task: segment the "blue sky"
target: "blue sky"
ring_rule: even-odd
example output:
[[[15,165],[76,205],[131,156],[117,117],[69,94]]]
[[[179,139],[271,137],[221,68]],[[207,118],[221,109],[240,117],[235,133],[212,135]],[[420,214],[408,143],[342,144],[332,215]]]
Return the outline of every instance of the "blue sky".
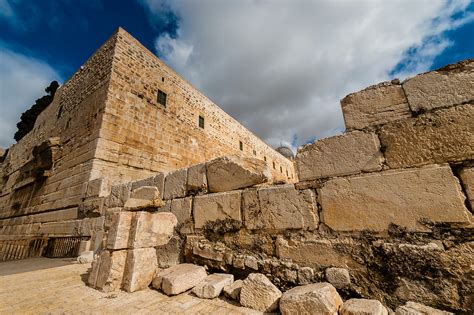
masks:
[[[38,1],[16,0],[0,0],[0,146],[5,147],[13,143],[12,137],[20,114],[42,95],[44,87],[53,79],[63,82],[107,39],[118,26],[123,27],[209,97],[258,135],[271,144],[289,143],[294,147],[311,140],[341,132],[344,128],[338,100],[348,93],[378,82],[395,77],[405,78],[419,72],[438,68],[447,64],[474,57],[474,1],[408,0],[385,2],[342,1],[336,3],[329,1],[234,1],[138,0]]]

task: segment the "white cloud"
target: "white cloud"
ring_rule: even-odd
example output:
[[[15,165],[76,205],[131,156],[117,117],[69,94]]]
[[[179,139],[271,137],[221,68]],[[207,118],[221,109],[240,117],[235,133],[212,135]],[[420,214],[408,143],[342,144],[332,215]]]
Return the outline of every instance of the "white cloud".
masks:
[[[36,99],[46,94],[45,89],[51,81],[60,79],[60,75],[49,65],[43,61],[14,51],[9,48],[5,44],[0,42],[0,146],[5,148],[14,143],[13,136],[16,130],[16,124],[19,120],[21,113],[33,105]]]
[[[436,55],[451,44],[442,35],[444,31],[457,27],[473,17],[465,15],[462,20],[452,20],[452,15],[465,9],[470,1],[421,0],[389,1],[257,1],[245,0],[239,1],[141,0],[154,16],[162,16],[166,9],[171,9],[180,19],[177,35],[174,39],[166,33],[157,39],[156,46],[166,62],[229,113],[271,144],[291,143],[296,134],[298,145],[310,139],[332,135],[344,129],[339,100],[348,93],[389,78],[388,73],[403,59],[410,48],[416,51],[415,62],[404,70],[403,76],[428,69]]]

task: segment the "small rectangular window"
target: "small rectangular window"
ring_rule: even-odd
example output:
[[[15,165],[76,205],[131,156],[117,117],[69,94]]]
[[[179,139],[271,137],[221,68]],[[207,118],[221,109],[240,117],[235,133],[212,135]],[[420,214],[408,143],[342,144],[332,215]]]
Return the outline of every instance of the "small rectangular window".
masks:
[[[242,152],[243,150],[243,145],[242,141],[239,141],[239,147]]]
[[[166,106],[167,94],[164,92],[160,90],[158,90],[157,98],[157,102],[162,105],[165,106]]]
[[[162,76],[162,82],[166,81],[165,80],[164,76],[163,78]]]
[[[200,116],[199,117],[199,127],[204,129],[204,117]]]

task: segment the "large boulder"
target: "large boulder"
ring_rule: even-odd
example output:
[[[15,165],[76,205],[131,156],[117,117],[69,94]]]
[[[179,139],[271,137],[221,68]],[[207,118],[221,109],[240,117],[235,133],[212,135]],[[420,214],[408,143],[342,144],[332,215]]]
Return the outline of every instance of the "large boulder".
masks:
[[[271,172],[266,162],[255,158],[240,158],[233,156],[228,156],[215,159],[207,163],[207,178],[210,192],[221,192],[239,189],[249,187],[269,181],[271,178]]]
[[[341,309],[339,313],[341,315],[388,315],[388,311],[380,302],[376,300],[364,299],[357,299],[353,298],[355,299],[350,299],[345,302]]]
[[[340,307],[342,306],[343,302],[336,290],[330,283],[316,283],[302,286],[296,287],[285,292],[282,297],[280,303],[280,310],[283,315],[290,314],[309,314],[332,315],[337,315]]]
[[[242,288],[240,292],[240,301],[241,305],[263,312],[272,312],[277,310],[279,301],[282,293],[276,286],[272,284],[270,280],[263,274],[253,273],[248,276],[243,282]]]
[[[217,273],[209,275],[201,282],[196,286],[194,288],[192,292],[197,296],[201,298],[212,299],[218,297],[222,291],[224,287],[232,285],[234,278],[232,274],[223,274]]]
[[[194,287],[206,278],[207,274],[204,267],[191,264],[181,264],[159,271],[153,280],[152,286],[157,289],[161,289],[165,294],[170,295],[175,295],[183,292],[193,288]]]

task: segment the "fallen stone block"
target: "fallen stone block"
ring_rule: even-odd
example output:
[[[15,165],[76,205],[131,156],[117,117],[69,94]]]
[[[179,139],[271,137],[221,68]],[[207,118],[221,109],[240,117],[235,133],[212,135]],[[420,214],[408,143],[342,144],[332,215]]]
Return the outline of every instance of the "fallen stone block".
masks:
[[[412,118],[385,125],[379,130],[379,138],[381,142],[386,162],[390,168],[401,168],[448,162],[453,162],[474,159],[474,128],[472,122],[474,119],[474,104],[468,104],[450,108],[437,110],[437,111],[420,115],[415,118]]]
[[[164,205],[159,192],[158,188],[154,186],[142,186],[132,191],[129,199],[125,203],[124,210],[129,211],[140,210],[144,209],[155,208],[155,209]]]
[[[344,268],[340,268],[332,267],[331,268],[327,268],[325,271],[326,280],[338,289],[340,289],[345,288],[349,286],[351,282],[350,275],[348,270]]]
[[[460,171],[459,175],[461,179],[464,190],[469,201],[471,205],[471,209],[474,209],[474,167],[469,167],[471,168],[465,168]]]
[[[207,277],[207,275],[204,267],[191,264],[181,264],[159,271],[156,276],[152,283],[153,287],[157,289],[161,289],[165,294],[170,295],[175,295],[183,292],[193,288]]]
[[[195,224],[195,228],[199,229],[204,227],[209,222],[214,222],[218,220],[224,221],[225,220],[233,220],[241,222],[241,213],[240,209],[241,205],[241,191],[236,191],[234,192],[227,192],[198,196],[194,198],[194,207],[193,211]]]
[[[157,260],[155,248],[141,248],[128,251],[122,288],[128,292],[133,292],[147,288],[154,278],[157,267]]]
[[[380,143],[376,134],[367,132],[355,131],[343,135],[325,138],[304,146],[299,149],[295,160],[298,173],[298,177],[300,181],[311,180],[321,178],[353,174],[363,172],[377,171],[382,169],[383,156],[380,150]]]
[[[243,281],[241,280],[236,280],[231,284],[227,286],[224,287],[223,290],[224,295],[234,300],[240,300],[240,292],[243,285]]]
[[[186,195],[187,171],[187,169],[181,169],[172,172],[167,175],[164,181],[164,190],[163,199],[166,200],[177,198],[185,197]]]
[[[106,248],[115,250],[128,248],[129,244],[129,239],[132,220],[134,218],[135,214],[131,212],[119,212],[110,215],[109,224],[110,225],[107,238]]]
[[[224,274],[216,273],[207,276],[204,280],[195,286],[192,291],[195,295],[201,298],[212,299],[218,297],[221,293],[224,287],[232,284],[234,280],[234,276],[231,274]]]
[[[274,187],[262,188],[255,190],[247,190],[243,192],[243,208],[244,222],[246,227],[251,230],[259,230],[263,229],[268,230],[303,229],[313,230],[317,228],[318,221],[318,217],[314,192],[310,190],[297,191],[292,184]]]
[[[470,224],[470,216],[464,204],[464,196],[457,178],[453,176],[451,169],[448,165],[436,165],[429,167],[396,171],[390,171],[347,178],[338,178],[329,180],[319,191],[320,200],[322,208],[322,220],[327,226],[336,231],[359,231],[368,230],[387,233],[390,224],[395,224],[414,232],[425,232],[429,230],[422,222],[445,223],[464,225]]]
[[[188,192],[203,192],[207,191],[207,182],[206,169],[206,165],[207,164],[204,163],[200,164],[194,165],[188,168],[187,175],[187,183],[186,187]]]
[[[345,125],[348,130],[369,128],[384,124],[388,122],[411,117],[411,113],[406,96],[400,84],[393,84],[389,82],[383,82],[383,83],[369,87],[361,91],[347,95],[341,102],[341,106],[344,118]]]
[[[103,251],[93,263],[91,272],[89,276],[88,283],[90,286],[95,288],[104,292],[111,292],[118,291],[122,285],[127,255],[127,251],[124,250],[110,252],[108,251]]]
[[[404,304],[406,305],[400,306],[395,310],[395,314],[398,315],[454,315],[454,313],[444,311],[437,309],[418,303],[409,301]]]
[[[274,285],[271,282],[264,274],[251,273],[244,281],[240,293],[240,305],[247,307],[263,312],[272,312],[278,310],[278,304],[282,295],[281,291]]]
[[[359,299],[353,298],[345,301],[339,313],[341,315],[388,315],[388,311],[380,302],[376,300],[364,299]]]
[[[414,112],[431,110],[432,109],[460,104],[474,100],[474,59],[468,59],[455,64],[451,64],[437,70],[421,74],[407,80],[402,85],[411,108]]]
[[[249,187],[269,181],[271,178],[271,172],[266,162],[253,158],[243,158],[232,156],[227,156],[225,157],[217,158],[207,163],[207,178],[210,192],[221,192],[234,190]]]
[[[166,212],[149,213],[151,212],[139,211],[133,219],[130,229],[130,239],[129,248],[138,248],[153,247],[167,244],[173,235],[176,226],[178,221],[174,214]]]
[[[293,288],[285,292],[281,298],[280,305],[280,310],[283,315],[296,314],[318,314],[337,315],[339,310],[343,303],[341,298],[334,287],[328,283],[317,283],[313,284],[310,284]]]

